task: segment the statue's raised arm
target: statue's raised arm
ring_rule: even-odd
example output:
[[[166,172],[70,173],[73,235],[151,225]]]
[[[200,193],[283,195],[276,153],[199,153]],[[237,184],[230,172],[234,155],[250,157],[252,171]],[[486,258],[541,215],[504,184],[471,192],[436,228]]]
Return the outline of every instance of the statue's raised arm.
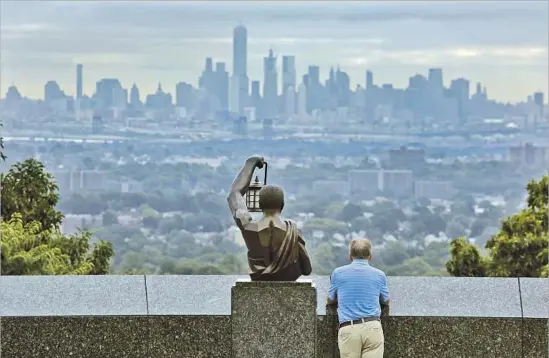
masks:
[[[253,220],[248,210],[244,197],[248,190],[255,168],[262,168],[264,164],[264,159],[259,156],[253,156],[248,158],[233,182],[230,189],[229,195],[227,199],[231,213],[238,227],[242,230]]]
[[[248,250],[248,260],[251,279],[255,281],[294,281],[302,275],[309,275],[311,271],[311,264],[309,256],[305,248],[305,242],[296,224],[290,220],[283,220],[280,215],[284,207],[284,192],[280,187],[273,185],[265,185],[259,192],[259,206],[264,215],[259,221],[253,221],[246,204],[245,196],[249,188],[255,168],[262,168],[265,164],[263,157],[255,156],[247,159],[233,183],[228,198],[228,203],[235,222],[241,231]]]

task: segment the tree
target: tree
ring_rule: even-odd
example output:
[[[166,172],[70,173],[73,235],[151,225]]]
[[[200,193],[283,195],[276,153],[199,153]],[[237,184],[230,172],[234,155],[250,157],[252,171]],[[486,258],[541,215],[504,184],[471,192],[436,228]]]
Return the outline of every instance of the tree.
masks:
[[[386,266],[396,266],[402,264],[406,260],[410,258],[409,254],[407,253],[406,248],[403,242],[399,241],[390,241],[386,246],[379,254],[382,261]]]
[[[363,210],[361,206],[353,203],[348,203],[348,204],[344,206],[339,216],[339,220],[346,222],[350,222],[354,219],[363,215]]]
[[[14,164],[6,175],[0,173],[0,181],[2,185],[1,210],[2,217],[4,221],[9,221],[14,213],[20,213],[24,224],[36,221],[40,223],[42,229],[47,230],[51,228],[59,228],[63,218],[63,214],[55,209],[59,198],[58,188],[52,175],[48,173],[44,170],[44,166],[40,161],[33,159],[28,159],[21,163]]]
[[[118,220],[117,213],[111,210],[107,210],[109,211],[105,211],[102,215],[102,222],[103,226],[109,226],[116,225],[119,223]]]
[[[387,269],[387,274],[391,276],[422,276],[428,273],[433,271],[432,267],[421,257],[416,257],[405,260],[401,265],[395,266],[397,267]]]
[[[2,222],[1,253],[1,275],[97,275],[109,273],[111,259],[114,254],[112,244],[102,240],[94,244],[90,251],[90,244],[91,234],[87,232],[81,232],[75,235],[67,236],[63,235],[53,227],[43,231],[39,222],[24,223],[21,214],[14,213],[8,222]]]
[[[0,160],[5,161],[6,157],[4,154],[4,148],[3,141],[3,137],[0,136]],[[0,125],[1,128],[3,126],[1,122]]]
[[[531,181],[527,186],[528,195],[526,208],[502,221],[500,232],[491,237],[485,245],[489,252],[489,257],[481,257],[478,248],[471,244],[464,238],[455,239],[451,243],[451,259],[446,265],[448,272],[454,276],[483,276],[506,277],[547,277],[548,273],[548,177],[546,174],[540,181]]]

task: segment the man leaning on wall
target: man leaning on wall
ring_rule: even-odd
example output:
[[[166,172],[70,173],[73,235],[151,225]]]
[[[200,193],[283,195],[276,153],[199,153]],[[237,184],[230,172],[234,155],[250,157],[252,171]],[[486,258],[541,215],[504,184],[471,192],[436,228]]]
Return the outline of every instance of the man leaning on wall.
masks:
[[[330,278],[330,286],[328,294],[328,305],[337,305],[339,325],[338,340],[339,351],[342,358],[382,358],[384,353],[384,336],[380,318],[382,306],[389,305],[389,294],[386,275],[380,270],[369,265],[372,255],[372,248],[371,241],[366,239],[355,239],[350,242],[349,249],[350,264],[335,269]]]

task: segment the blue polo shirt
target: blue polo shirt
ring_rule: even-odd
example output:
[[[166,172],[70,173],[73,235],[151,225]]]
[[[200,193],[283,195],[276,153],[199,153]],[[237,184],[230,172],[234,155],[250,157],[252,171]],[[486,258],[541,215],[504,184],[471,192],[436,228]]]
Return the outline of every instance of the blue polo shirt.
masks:
[[[386,276],[384,272],[369,265],[368,260],[360,259],[356,259],[350,264],[335,269],[331,275],[328,295],[331,300],[337,300],[338,304],[338,317],[340,323],[368,317],[379,317],[381,313],[380,298],[384,303],[389,297],[389,293]]]

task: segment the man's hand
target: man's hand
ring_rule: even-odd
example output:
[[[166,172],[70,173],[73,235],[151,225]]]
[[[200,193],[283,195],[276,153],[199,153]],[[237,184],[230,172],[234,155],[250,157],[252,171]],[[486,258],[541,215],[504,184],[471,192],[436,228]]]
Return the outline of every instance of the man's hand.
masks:
[[[249,163],[253,164],[256,167],[260,169],[263,168],[264,162],[264,158],[260,156],[252,156],[248,158],[246,162]]]

